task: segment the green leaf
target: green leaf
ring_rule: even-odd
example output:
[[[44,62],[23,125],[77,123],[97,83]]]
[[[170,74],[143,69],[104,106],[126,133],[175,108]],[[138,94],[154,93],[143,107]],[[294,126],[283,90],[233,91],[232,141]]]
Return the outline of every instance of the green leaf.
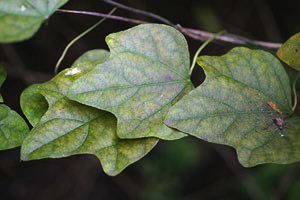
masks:
[[[0,104],[0,150],[3,150],[13,148],[21,145],[26,135],[29,130],[27,125],[20,115],[19,116],[16,112],[12,110],[4,104]],[[0,63],[0,87],[1,87],[5,80],[7,75],[5,70],[3,66]],[[3,103],[3,99],[1,95],[0,98],[0,102]]]
[[[291,67],[299,71],[300,71],[300,33],[297,33],[289,39],[278,49],[277,54],[280,59]]]
[[[67,2],[69,0],[0,0],[0,42],[4,43],[11,42],[21,41],[30,38],[39,28],[43,22],[49,18],[55,11],[57,9]]]
[[[140,159],[150,151],[156,144],[158,140],[154,138],[126,140],[122,140],[117,137],[116,130],[117,119],[110,113],[78,103],[70,100],[66,97],[66,93],[71,83],[78,78],[93,69],[95,65],[94,63],[83,62],[63,71],[47,83],[34,85],[26,89],[21,96],[21,106],[25,114],[34,127],[24,141],[21,150],[21,160],[31,160],[45,158],[59,158],[77,154],[95,154],[99,159],[105,172],[110,175],[115,175],[119,173],[130,164]],[[103,51],[103,55],[108,53]],[[103,56],[99,54],[99,59]]]
[[[79,64],[79,63],[88,62],[93,62],[94,64],[98,64],[102,63],[107,60],[109,56],[109,52],[107,50],[99,49],[96,49],[88,51],[79,57],[73,64],[73,66]]]
[[[163,119],[167,111],[179,97],[192,88],[192,85],[189,78],[189,55],[187,43],[182,34],[173,28],[168,26],[155,24],[146,24],[137,26],[128,30],[108,35],[106,41],[110,49],[110,57],[106,62],[97,66],[90,72],[75,81],[71,86],[69,92],[68,97],[78,102],[111,112],[116,116],[118,120],[117,133],[120,138],[128,138],[157,137],[163,139],[171,140],[180,138],[186,135],[169,128],[163,124]]]
[[[28,126],[22,118],[22,117],[5,105],[1,104],[0,107],[0,150],[4,150],[20,146],[29,130]]]
[[[263,163],[271,162],[278,163],[290,163],[300,160],[300,152],[299,134],[300,128],[299,121],[299,117],[286,119],[287,116],[292,112],[291,105],[291,91],[289,79],[280,62],[271,54],[267,52],[259,50],[252,50],[245,48],[235,48],[223,56],[202,56],[198,58],[198,63],[204,70],[207,76],[204,83],[184,97],[171,108],[166,118],[165,123],[170,126],[184,132],[210,142],[218,143],[233,146],[237,151],[241,164],[248,167]],[[281,131],[279,125],[273,122],[274,117],[283,119],[283,127]],[[267,104],[272,101],[283,113],[279,114]]]

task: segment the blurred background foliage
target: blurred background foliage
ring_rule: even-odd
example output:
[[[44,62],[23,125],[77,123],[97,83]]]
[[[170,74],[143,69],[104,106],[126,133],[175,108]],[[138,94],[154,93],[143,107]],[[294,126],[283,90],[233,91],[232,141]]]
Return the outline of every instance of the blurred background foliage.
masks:
[[[0,185],[1,199],[59,200],[112,199],[178,200],[215,199],[300,199],[300,164],[284,165],[267,164],[248,169],[241,167],[232,148],[208,143],[194,138],[189,137],[181,140],[169,142],[163,141],[146,157],[128,168],[122,173],[115,177],[110,177],[104,174],[98,161],[93,155],[81,155],[60,159],[46,159],[38,161],[24,162],[19,162],[19,148],[0,152]],[[173,22],[186,26],[208,31],[217,32],[224,29],[231,33],[259,40],[278,42],[283,42],[296,32],[300,32],[300,1],[287,0],[283,1],[263,0],[229,0],[225,1],[213,0],[119,0],[124,4],[156,13],[169,19]],[[30,84],[47,81],[52,77],[55,64],[68,42],[84,30],[94,24],[98,19],[94,17],[65,14],[54,14],[32,39],[20,43],[1,45],[0,52],[0,61],[5,64],[8,74],[8,79],[1,92],[7,104],[21,113],[19,105],[19,97],[22,91]],[[86,51],[97,48],[107,48],[104,39],[107,34],[126,29],[133,25],[116,21],[108,20],[73,46],[64,61],[61,68],[66,68],[79,56]],[[78,1],[69,2],[64,8],[71,9],[108,12],[112,7],[98,0]],[[221,55],[233,46],[216,43],[209,45],[202,54]],[[192,77],[195,85],[199,85],[204,79],[204,74],[198,67]],[[140,19],[148,20],[142,16],[119,9],[115,14]],[[192,56],[202,43],[188,39]],[[288,69],[292,77],[295,71]]]

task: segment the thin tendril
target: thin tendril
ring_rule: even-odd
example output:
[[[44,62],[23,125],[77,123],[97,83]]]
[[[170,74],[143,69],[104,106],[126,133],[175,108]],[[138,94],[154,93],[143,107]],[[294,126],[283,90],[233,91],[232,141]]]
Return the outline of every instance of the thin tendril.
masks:
[[[189,73],[189,75],[191,75],[193,71],[196,64],[197,58],[201,52],[208,44],[212,42],[221,35],[225,33],[227,31],[222,31],[216,34],[211,38],[210,38],[203,43],[199,48],[195,54],[193,60]]]
[[[58,61],[57,62],[56,66],[55,67],[54,73],[57,74],[58,70],[60,65],[67,53],[71,46],[84,36],[90,32],[106,20],[106,17],[103,17],[102,19],[92,26],[86,30],[76,37],[67,45]],[[108,15],[112,15],[116,10],[118,8],[113,8],[108,14]]]
[[[297,81],[300,76],[300,72],[299,71],[293,82],[292,88],[294,97],[294,104],[292,110],[294,112],[296,108],[297,104],[297,96],[296,85]]]

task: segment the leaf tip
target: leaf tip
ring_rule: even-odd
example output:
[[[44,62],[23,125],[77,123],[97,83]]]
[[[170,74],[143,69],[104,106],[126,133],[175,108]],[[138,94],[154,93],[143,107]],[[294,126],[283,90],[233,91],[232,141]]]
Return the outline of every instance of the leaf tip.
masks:
[[[31,160],[29,158],[29,154],[28,153],[24,153],[22,149],[21,151],[20,158],[21,161],[26,161]]]

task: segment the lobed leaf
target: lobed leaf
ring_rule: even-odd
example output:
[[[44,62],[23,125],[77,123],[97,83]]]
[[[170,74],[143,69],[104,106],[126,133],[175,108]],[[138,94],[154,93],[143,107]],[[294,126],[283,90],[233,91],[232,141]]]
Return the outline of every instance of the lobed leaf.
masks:
[[[204,83],[184,97],[171,108],[166,118],[165,123],[170,126],[184,132],[210,142],[218,143],[233,146],[237,151],[240,163],[248,167],[263,163],[271,162],[278,163],[290,163],[300,160],[299,132],[300,130],[299,117],[285,118],[292,112],[291,105],[291,91],[289,79],[283,67],[280,63],[272,54],[259,50],[252,50],[245,48],[235,48],[223,56],[202,56],[198,58],[198,63],[204,70],[207,76]],[[283,113],[279,114],[267,104],[272,101]],[[280,118],[284,121],[282,129],[274,121],[275,118]]]
[[[189,55],[187,43],[183,35],[173,28],[168,26],[155,24],[144,24],[118,33],[114,33],[107,36],[106,41],[110,49],[110,56],[107,61],[97,66],[92,70],[76,80],[71,86],[69,90],[68,97],[76,101],[93,107],[111,112],[118,118],[117,133],[120,138],[132,138],[155,137],[168,140],[178,139],[186,135],[167,127],[163,122],[164,117],[167,111],[182,95],[193,87],[189,78]]]
[[[87,73],[94,68],[95,63],[85,61],[63,71],[47,83],[34,85],[26,89],[21,96],[21,107],[27,117],[34,127],[24,141],[21,150],[21,160],[31,160],[45,158],[59,158],[77,154],[95,154],[99,159],[105,172],[110,175],[116,175],[129,165],[140,159],[150,151],[156,144],[158,140],[154,138],[125,140],[118,139],[116,132],[116,118],[110,113],[69,100],[65,95],[73,81]],[[101,60],[106,52],[102,51],[103,55],[97,54]],[[93,61],[98,62],[93,57]]]
[[[297,33],[289,39],[278,49],[277,54],[280,59],[291,67],[299,71],[300,69],[300,33]]]
[[[69,0],[0,0],[0,42],[3,43],[21,41],[27,39],[33,35],[39,28],[43,22],[49,18],[55,11],[57,9],[67,2]]]

